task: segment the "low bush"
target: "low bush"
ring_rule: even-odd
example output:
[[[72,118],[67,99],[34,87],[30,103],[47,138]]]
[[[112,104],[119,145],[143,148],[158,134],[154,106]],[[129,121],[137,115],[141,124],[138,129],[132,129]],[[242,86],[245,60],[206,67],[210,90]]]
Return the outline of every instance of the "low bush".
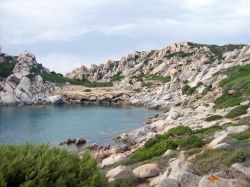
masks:
[[[108,186],[108,182],[106,178],[102,172],[98,169],[97,163],[91,156],[88,152],[85,152],[80,160],[79,155],[68,152],[68,151],[56,148],[50,148],[46,145],[31,145],[27,144],[25,145],[0,145],[0,180],[1,186],[62,186],[75,187],[79,186],[98,187],[103,187]]]
[[[155,80],[160,81],[164,83],[171,81],[171,77],[169,76],[164,76],[152,74],[145,76],[145,80]]]
[[[165,55],[164,57],[169,59],[173,57],[178,57],[182,58],[192,56],[194,53],[193,52],[189,53],[182,51],[177,51],[179,52],[170,53]]]
[[[70,79],[66,77],[65,78],[62,74],[53,72],[49,73],[43,70],[42,64],[37,67],[33,67],[31,70],[31,75],[30,73],[29,78],[31,78],[36,75],[40,75],[43,79],[43,80],[57,83],[64,83],[69,82],[70,84],[77,85],[82,85],[86,87],[110,87],[113,85],[112,82],[90,82],[89,80],[85,79],[82,80],[78,79]]]
[[[198,148],[202,147],[205,143],[202,139],[194,135],[192,135],[192,131],[189,127],[183,126],[179,126],[169,130],[166,134],[161,135],[157,135],[153,138],[150,138],[145,144],[142,148],[140,148],[133,153],[130,157],[128,163],[133,163],[151,159],[155,157],[160,156],[166,151],[169,149],[175,149],[179,146],[180,148],[185,150],[188,149],[194,148]]]
[[[14,63],[0,63],[0,77],[6,78],[10,75],[12,74],[13,70],[13,69],[15,65]]]
[[[192,131],[190,127],[180,125],[180,126],[173,128],[170,129],[167,133],[168,135],[173,136],[189,135],[193,134],[192,133]]]
[[[219,108],[223,108],[232,107],[240,104],[240,102],[244,101],[244,100],[249,98],[250,92],[250,63],[246,65],[236,66],[228,69],[227,72],[227,78],[223,79],[220,83],[220,85],[223,89],[223,95],[215,100],[216,107]],[[230,90],[234,90],[234,94],[229,94],[228,91]]]
[[[248,106],[244,106],[246,105],[243,106],[239,106],[231,110],[225,117],[228,118],[233,118],[243,115],[247,113]]]
[[[185,84],[182,88],[182,94],[191,95],[195,92],[198,87],[202,85],[202,84],[200,81],[196,86],[192,87],[191,87],[187,84]]]
[[[205,174],[209,172],[213,172],[217,171],[221,169],[225,169],[227,167],[231,166],[233,163],[240,162],[244,161],[246,157],[246,151],[242,149],[219,149],[214,150],[208,150],[203,153],[203,154],[196,156],[193,162],[196,166],[198,170]]]
[[[212,115],[208,117],[204,120],[207,121],[214,121],[224,118],[222,116],[218,115]]]
[[[233,134],[232,137],[238,140],[245,140],[250,139],[250,132],[241,132],[243,133]]]
[[[120,70],[118,73],[114,75],[111,79],[111,81],[119,81],[123,79],[123,76],[121,75],[122,73]]]
[[[140,162],[146,160],[152,159],[153,157],[160,156],[166,151],[169,149],[176,149],[178,146],[175,142],[171,140],[166,139],[157,142],[146,148],[147,147],[140,148],[133,153],[130,158],[130,161],[133,162]]]
[[[223,128],[221,126],[217,125],[213,125],[213,126],[205,128],[198,129],[194,131],[194,134],[209,134],[214,132],[218,130],[221,130]]]
[[[195,148],[200,148],[204,146],[205,144],[205,142],[200,138],[194,135],[191,136],[187,137],[186,137],[180,140],[179,143],[179,147],[185,150]]]

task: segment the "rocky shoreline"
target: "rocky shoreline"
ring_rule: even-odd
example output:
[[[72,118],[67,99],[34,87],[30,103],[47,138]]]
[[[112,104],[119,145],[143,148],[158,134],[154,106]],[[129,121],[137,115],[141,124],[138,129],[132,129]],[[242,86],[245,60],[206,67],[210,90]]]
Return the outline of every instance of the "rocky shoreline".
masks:
[[[250,152],[249,148],[250,128],[250,102],[249,98],[250,52],[250,45],[229,45],[221,46],[198,44],[186,42],[181,42],[158,50],[138,52],[130,54],[118,61],[109,61],[105,64],[95,65],[90,68],[82,67],[67,74],[67,78],[81,78],[83,82],[89,81],[101,83],[112,83],[112,87],[102,87],[88,88],[67,83],[59,88],[55,87],[47,89],[46,82],[41,81],[40,75],[32,74],[32,67],[38,67],[33,54],[26,53],[18,57],[18,62],[11,75],[1,82],[0,91],[0,104],[24,103],[28,104],[51,103],[79,104],[83,103],[139,105],[160,110],[162,113],[150,118],[144,126],[114,138],[121,146],[100,145],[92,144],[87,147],[98,161],[100,166],[105,172],[110,181],[129,180],[133,179],[134,185],[166,187],[202,187],[206,186],[239,187],[245,187],[250,186]],[[47,94],[41,99],[39,95],[41,91]]]

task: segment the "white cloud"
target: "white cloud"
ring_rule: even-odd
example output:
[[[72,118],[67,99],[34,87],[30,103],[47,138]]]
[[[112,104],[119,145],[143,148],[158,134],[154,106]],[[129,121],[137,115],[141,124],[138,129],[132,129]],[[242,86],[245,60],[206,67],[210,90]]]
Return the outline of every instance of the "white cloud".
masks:
[[[11,51],[26,48],[32,51],[34,49],[44,62],[54,70],[64,73],[73,66],[87,62],[98,63],[103,62],[104,57],[120,56],[122,53],[137,50],[149,46],[160,47],[169,43],[176,42],[183,40],[190,40],[203,42],[224,43],[232,41],[235,42],[242,41],[249,42],[250,38],[250,0],[178,0],[174,1],[166,0],[139,0],[135,1],[129,0],[0,0],[0,45]],[[58,66],[59,62],[67,65]],[[74,50],[79,51],[70,54]]]

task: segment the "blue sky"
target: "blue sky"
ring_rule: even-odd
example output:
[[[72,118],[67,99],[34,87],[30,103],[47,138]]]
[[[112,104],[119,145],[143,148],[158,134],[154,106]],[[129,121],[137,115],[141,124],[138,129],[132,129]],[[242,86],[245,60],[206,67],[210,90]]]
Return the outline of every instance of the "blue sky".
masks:
[[[232,43],[250,43],[250,0],[244,0],[145,0],[38,0],[0,0],[0,45],[3,51],[9,54],[19,54],[27,49],[36,55],[38,62],[49,68],[58,72],[65,73],[70,71],[81,64],[89,65],[95,63],[103,63],[109,59],[118,59],[130,52],[137,50],[147,50],[161,48],[167,45],[184,40],[202,43],[213,43],[217,44]]]

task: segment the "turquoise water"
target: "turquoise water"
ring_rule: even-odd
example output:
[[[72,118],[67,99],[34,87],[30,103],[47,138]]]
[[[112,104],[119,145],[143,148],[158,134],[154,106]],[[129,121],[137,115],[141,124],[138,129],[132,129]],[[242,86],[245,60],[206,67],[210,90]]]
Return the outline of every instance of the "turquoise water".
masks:
[[[62,105],[60,106],[46,106],[42,108],[37,106],[7,107],[0,107],[0,144],[13,144],[29,142],[32,143],[48,143],[54,145],[58,145],[58,143],[69,138],[75,138],[82,137],[86,139],[88,144],[95,142],[99,144],[109,143],[113,143],[112,138],[122,133],[135,129],[144,125],[148,117],[149,117],[156,113],[155,111],[149,110],[142,108],[131,107],[111,106],[78,105]]]

